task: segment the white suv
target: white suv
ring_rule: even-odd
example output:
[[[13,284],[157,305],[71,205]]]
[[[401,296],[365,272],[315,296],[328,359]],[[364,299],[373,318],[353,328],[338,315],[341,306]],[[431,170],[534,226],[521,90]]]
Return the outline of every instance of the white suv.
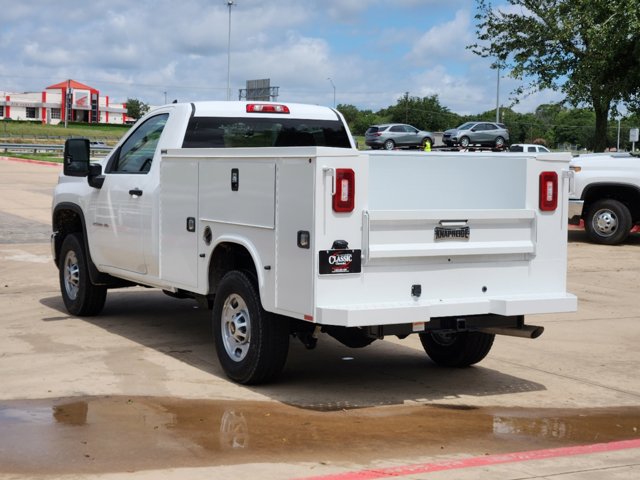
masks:
[[[550,150],[546,147],[541,145],[533,144],[512,144],[509,149],[510,152],[541,152],[550,153]]]

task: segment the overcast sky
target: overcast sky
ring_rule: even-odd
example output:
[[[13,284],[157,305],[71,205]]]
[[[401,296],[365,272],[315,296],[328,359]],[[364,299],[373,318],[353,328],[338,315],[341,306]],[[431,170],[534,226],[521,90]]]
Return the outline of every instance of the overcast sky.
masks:
[[[393,105],[406,91],[412,96],[438,95],[440,102],[458,114],[479,113],[496,107],[496,71],[490,69],[490,62],[464,48],[475,41],[475,0],[235,0],[231,13],[231,54],[230,83],[233,100],[238,98],[238,90],[245,87],[245,80],[271,78],[271,85],[280,87],[280,100],[333,106],[335,85],[336,104],[346,103],[374,110]],[[229,9],[225,0],[0,0],[2,24],[0,31],[0,92],[42,91],[46,86],[71,78],[96,88],[113,102],[136,98],[156,106],[164,101],[226,100]],[[533,111],[537,105],[560,98],[557,94],[543,93],[522,100],[515,110],[523,112]],[[509,93],[517,84],[504,77],[500,81],[501,104],[509,104]]]

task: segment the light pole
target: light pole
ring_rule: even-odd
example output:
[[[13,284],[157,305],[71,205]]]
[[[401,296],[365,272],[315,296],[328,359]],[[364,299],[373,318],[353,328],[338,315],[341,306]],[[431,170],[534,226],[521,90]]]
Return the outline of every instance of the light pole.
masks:
[[[227,77],[227,101],[231,100],[230,79],[230,71],[231,49],[231,9],[234,4],[234,0],[227,0],[227,4],[229,13],[228,16],[228,54]]]
[[[499,106],[500,84],[500,67],[498,67],[497,70],[497,80],[496,101],[496,123],[500,123],[500,110]]]
[[[334,83],[330,77],[328,77],[327,80],[330,81],[331,84],[333,88],[333,106],[335,109],[336,105],[336,88]]]

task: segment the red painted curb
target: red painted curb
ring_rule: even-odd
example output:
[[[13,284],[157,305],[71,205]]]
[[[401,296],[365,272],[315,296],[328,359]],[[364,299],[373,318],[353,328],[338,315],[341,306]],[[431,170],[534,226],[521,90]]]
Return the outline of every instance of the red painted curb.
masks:
[[[459,460],[447,460],[438,462],[347,472],[327,475],[323,476],[305,477],[297,480],[367,480],[383,478],[397,477],[441,471],[454,470],[475,467],[484,467],[493,465],[581,455],[640,448],[640,439],[613,442],[588,445],[529,451],[473,457]]]
[[[59,163],[43,161],[38,160],[26,159],[17,158],[4,156],[0,156],[0,160],[4,160],[24,163],[28,163],[44,165],[55,166],[61,167],[63,163]]]

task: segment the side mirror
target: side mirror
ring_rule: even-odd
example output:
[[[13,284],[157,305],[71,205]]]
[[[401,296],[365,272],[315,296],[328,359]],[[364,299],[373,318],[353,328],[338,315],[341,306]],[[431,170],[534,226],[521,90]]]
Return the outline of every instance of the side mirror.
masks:
[[[90,143],[88,139],[82,138],[73,138],[65,141],[63,161],[63,173],[68,176],[85,177],[89,175],[90,171]]]
[[[102,168],[100,164],[94,163],[95,164],[90,164],[89,168],[88,183],[91,187],[99,189],[103,186],[106,177],[102,173]]]

